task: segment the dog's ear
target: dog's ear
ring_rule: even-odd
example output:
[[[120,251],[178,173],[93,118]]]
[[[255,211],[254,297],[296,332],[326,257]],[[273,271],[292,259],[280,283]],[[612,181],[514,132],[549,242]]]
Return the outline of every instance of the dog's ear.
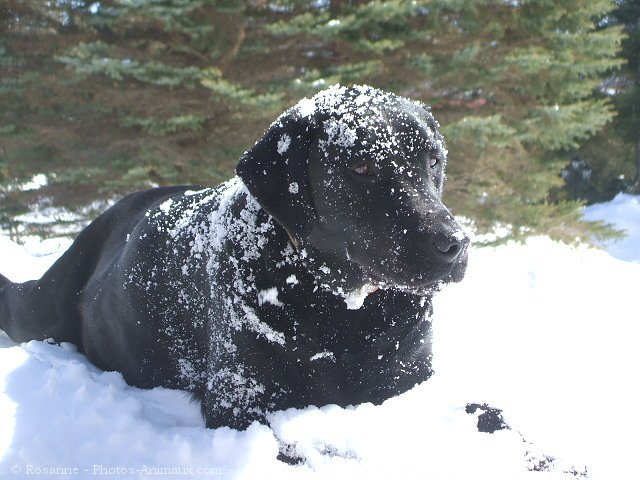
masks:
[[[307,171],[309,151],[314,136],[310,118],[300,114],[292,109],[271,126],[262,138],[240,158],[235,171],[259,203],[280,225],[284,227],[296,245],[310,233],[315,217],[315,213],[311,199]]]

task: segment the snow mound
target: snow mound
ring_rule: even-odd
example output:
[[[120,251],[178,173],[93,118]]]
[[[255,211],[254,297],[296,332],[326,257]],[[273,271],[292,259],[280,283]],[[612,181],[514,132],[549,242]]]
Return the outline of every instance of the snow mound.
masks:
[[[273,413],[270,427],[254,423],[243,433],[226,428],[205,429],[198,407],[183,392],[159,388],[143,390],[127,386],[119,373],[101,371],[92,365],[69,344],[58,346],[33,341],[15,347],[5,336],[0,349],[0,421],[3,426],[0,438],[0,474],[18,471],[26,473],[58,468],[73,468],[83,478],[106,473],[142,479],[160,472],[206,478],[275,478],[282,479],[387,478],[399,473],[440,478],[505,478],[572,478],[557,472],[558,477],[534,477],[526,470],[530,447],[515,430],[503,430],[494,434],[478,433],[476,429],[477,417],[464,413],[464,405],[453,402],[448,387],[436,378],[378,407],[369,404],[347,409],[331,406]],[[292,466],[277,460],[278,448],[285,443],[293,454],[306,458],[305,465]]]
[[[84,478],[105,470],[112,474],[126,474],[133,470],[133,477],[143,477],[154,469],[193,469],[193,473],[201,476],[226,474],[233,472],[256,473],[258,468],[281,467],[270,459],[277,454],[277,445],[268,427],[255,424],[243,433],[228,429],[206,430],[198,406],[189,400],[186,393],[161,388],[143,390],[127,386],[119,373],[101,371],[92,365],[70,345],[55,346],[42,342],[30,342],[18,347],[8,346],[5,336],[5,348],[0,348],[0,384],[4,392],[0,406],[0,422],[3,426],[0,438],[0,475],[12,467],[28,474],[28,468],[76,467]]]
[[[4,236],[0,236],[0,273],[16,283],[39,278],[64,251],[69,246],[71,242],[65,239],[46,242],[45,247],[39,246],[32,241],[29,245],[29,249],[19,246]]]
[[[456,403],[463,399],[479,399],[503,410],[508,423],[521,431],[529,441],[562,459],[570,459],[573,464],[588,466],[590,479],[626,478],[638,469],[634,462],[635,437],[640,426],[640,413],[636,406],[640,400],[640,393],[634,381],[640,361],[640,352],[636,346],[640,333],[637,317],[637,289],[640,282],[640,265],[621,261],[600,250],[583,246],[575,248],[556,243],[545,237],[536,237],[521,245],[514,243],[495,248],[483,248],[472,251],[468,273],[463,283],[447,286],[436,298],[434,305],[434,363],[437,375],[450,386],[450,399]]]
[[[601,242],[601,246],[607,250],[611,255],[622,260],[640,263],[640,196],[627,194],[623,193],[619,193],[612,201],[603,203],[595,204],[584,208],[583,215],[584,219],[592,221],[601,220],[612,224],[617,228],[625,231],[626,236],[619,240],[614,240]]]

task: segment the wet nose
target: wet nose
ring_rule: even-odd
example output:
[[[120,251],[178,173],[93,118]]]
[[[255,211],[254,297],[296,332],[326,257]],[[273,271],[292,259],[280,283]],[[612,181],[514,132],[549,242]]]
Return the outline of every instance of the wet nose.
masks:
[[[469,239],[460,229],[453,232],[441,232],[436,234],[432,244],[433,250],[436,256],[447,262],[454,262],[463,252],[469,243]]]

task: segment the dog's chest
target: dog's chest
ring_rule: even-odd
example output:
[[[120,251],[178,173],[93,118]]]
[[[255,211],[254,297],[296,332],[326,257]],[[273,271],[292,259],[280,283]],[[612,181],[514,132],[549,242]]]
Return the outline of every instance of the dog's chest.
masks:
[[[150,283],[151,294],[182,299],[164,312],[160,328],[166,330],[169,341],[176,329],[188,324],[190,335],[180,335],[188,341],[173,346],[179,374],[187,386],[201,385],[218,398],[217,407],[222,411],[244,406],[241,410],[286,408],[294,405],[281,403],[294,397],[302,404],[308,401],[345,404],[372,399],[370,391],[387,388],[399,392],[428,377],[428,326],[425,322],[425,307],[401,293],[378,292],[370,296],[359,309],[349,310],[343,298],[324,289],[307,269],[303,252],[296,251],[284,233],[245,190],[242,184],[236,181],[216,189],[177,199],[171,205],[164,205],[149,215],[157,247],[165,250],[167,259],[162,271],[152,275],[139,269],[141,278]],[[189,338],[205,336],[204,351],[194,352]]]

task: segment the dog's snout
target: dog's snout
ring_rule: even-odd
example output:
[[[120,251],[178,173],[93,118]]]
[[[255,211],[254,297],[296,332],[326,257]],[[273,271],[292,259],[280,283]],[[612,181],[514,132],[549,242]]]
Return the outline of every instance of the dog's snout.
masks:
[[[438,207],[429,209],[429,215],[424,218],[421,231],[425,234],[425,242],[422,248],[428,252],[431,257],[439,260],[445,263],[454,263],[463,256],[470,242],[470,238],[463,230],[460,225],[447,209],[441,204],[439,209]]]
[[[435,236],[432,245],[434,251],[437,256],[447,262],[453,262],[460,256],[469,244],[469,238],[459,230],[452,232],[441,232]]]
[[[449,238],[439,241],[435,241],[434,244],[436,248],[442,256],[449,257],[453,257],[458,254],[462,247],[460,242],[453,238]]]

